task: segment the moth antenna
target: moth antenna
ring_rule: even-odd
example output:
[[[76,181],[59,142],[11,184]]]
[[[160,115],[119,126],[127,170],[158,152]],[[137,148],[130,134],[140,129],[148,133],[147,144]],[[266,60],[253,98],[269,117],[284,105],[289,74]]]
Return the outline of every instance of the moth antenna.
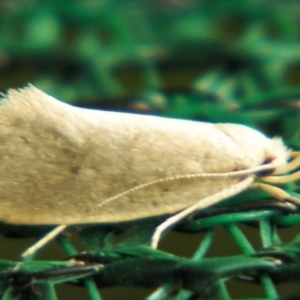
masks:
[[[244,170],[235,171],[222,173],[210,173],[190,174],[180,175],[169,177],[163,178],[146,183],[137,186],[120,193],[104,200],[96,206],[101,207],[105,205],[110,202],[117,200],[130,193],[132,193],[148,187],[157,184],[165,182],[186,179],[206,178],[219,177],[236,177],[253,174],[263,171],[275,169],[276,165],[272,162],[271,163],[248,169]]]
[[[168,177],[156,180],[146,183],[142,184],[127,190],[116,195],[106,199],[99,204],[98,203],[98,207],[101,207],[105,205],[109,202],[111,202],[123,197],[124,196],[130,193],[136,192],[137,191],[159,183],[184,179],[191,179],[205,177],[212,177],[218,175],[215,173],[206,173],[204,174],[188,174],[169,177]]]

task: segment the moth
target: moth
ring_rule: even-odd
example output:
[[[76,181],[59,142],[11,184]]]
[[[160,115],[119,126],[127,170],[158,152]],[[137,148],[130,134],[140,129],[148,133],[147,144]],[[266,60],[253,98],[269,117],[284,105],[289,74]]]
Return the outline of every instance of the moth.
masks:
[[[251,187],[259,188],[267,191],[278,199],[292,201],[299,205],[299,200],[273,185],[299,179],[300,172],[288,174],[300,165],[300,154],[289,151],[280,138],[270,139],[258,131],[242,125],[234,124],[216,124],[143,115],[78,108],[57,100],[32,85],[20,90],[12,89],[1,99],[0,114],[0,220],[8,224],[29,225],[58,225],[55,229],[26,252],[22,256],[31,254],[53,237],[60,233],[69,225],[100,223],[115,223],[168,214],[173,215],[157,227],[151,243],[152,247],[156,247],[162,233],[195,212],[220,202]]]

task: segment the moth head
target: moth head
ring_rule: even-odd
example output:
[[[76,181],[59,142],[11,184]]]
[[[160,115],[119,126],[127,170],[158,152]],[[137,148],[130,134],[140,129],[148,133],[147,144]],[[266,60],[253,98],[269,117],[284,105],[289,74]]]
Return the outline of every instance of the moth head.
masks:
[[[282,140],[278,138],[271,139],[270,147],[268,151],[270,161],[266,162],[265,166],[269,165],[274,167],[273,170],[269,169],[270,172],[267,174],[260,173],[259,177],[264,184],[260,184],[260,188],[270,191],[276,191],[277,197],[276,198],[283,200],[289,200],[299,205],[300,201],[296,198],[292,196],[273,186],[295,181],[300,180],[300,171],[296,171],[300,166],[300,152],[292,152],[283,144]]]
[[[292,153],[286,146],[283,142],[281,138],[277,137],[268,140],[268,145],[265,149],[265,160],[263,164],[265,165],[269,164],[273,166],[268,172],[268,174],[277,174],[278,172],[277,170],[281,167],[287,165]]]

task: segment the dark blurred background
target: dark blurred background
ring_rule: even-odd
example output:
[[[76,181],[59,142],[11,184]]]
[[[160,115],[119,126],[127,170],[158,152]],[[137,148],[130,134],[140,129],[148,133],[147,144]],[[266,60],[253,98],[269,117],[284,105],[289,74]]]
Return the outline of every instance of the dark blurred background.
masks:
[[[75,105],[86,107],[154,114],[171,117],[217,122],[237,122],[257,128],[269,134],[282,136],[289,145],[296,148],[300,146],[300,120],[299,116],[300,102],[300,1],[290,1],[178,0],[96,0],[76,1],[0,0],[0,89],[3,93],[10,88],[22,87],[30,83],[59,99]],[[115,289],[116,296],[109,295],[103,299],[141,299],[136,290],[126,298],[125,293]],[[82,288],[76,288],[78,299],[82,299],[84,293]],[[7,240],[6,248],[15,246],[17,242]],[[62,291],[63,299],[71,299],[69,292]],[[225,250],[221,243],[217,250]]]
[[[0,90],[4,92],[9,88],[26,86],[27,82],[60,99],[77,105],[127,111],[134,111],[201,120],[238,122],[262,128],[268,132],[290,138],[298,136],[297,122],[300,73],[299,24],[300,5],[298,1],[249,1],[143,0],[123,0],[49,1],[19,0],[5,1],[0,2]]]

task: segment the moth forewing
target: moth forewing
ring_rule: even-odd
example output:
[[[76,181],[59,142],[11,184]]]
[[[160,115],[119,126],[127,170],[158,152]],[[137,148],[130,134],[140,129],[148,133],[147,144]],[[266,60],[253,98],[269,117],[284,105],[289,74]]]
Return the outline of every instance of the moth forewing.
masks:
[[[138,186],[161,179],[190,174],[215,173],[224,173],[252,168],[260,165],[265,161],[266,149],[270,142],[265,136],[245,126],[230,124],[214,124],[162,118],[149,116],[82,109],[61,102],[33,87],[29,87],[20,91],[12,90],[3,100],[0,109],[0,135],[1,143],[0,154],[2,158],[0,194],[0,220],[13,224],[70,224],[118,222],[155,215],[173,213],[190,205],[197,199],[211,195],[239,181],[239,178],[230,177],[199,179],[195,178],[161,182],[118,198],[118,201],[112,201],[107,205],[100,205],[103,201]],[[262,146],[254,152],[253,141]]]
[[[0,154],[1,158],[0,207],[0,220],[10,224],[41,225],[64,225],[98,223],[115,223],[160,215],[173,214],[191,207],[196,203],[205,203],[209,206],[243,190],[251,185],[252,177],[262,171],[273,171],[281,165],[285,165],[290,153],[279,139],[271,139],[248,127],[236,124],[215,124],[124,113],[108,112],[78,108],[61,102],[32,86],[19,90],[12,90],[3,98],[0,108]],[[218,199],[211,202],[203,199]]]

